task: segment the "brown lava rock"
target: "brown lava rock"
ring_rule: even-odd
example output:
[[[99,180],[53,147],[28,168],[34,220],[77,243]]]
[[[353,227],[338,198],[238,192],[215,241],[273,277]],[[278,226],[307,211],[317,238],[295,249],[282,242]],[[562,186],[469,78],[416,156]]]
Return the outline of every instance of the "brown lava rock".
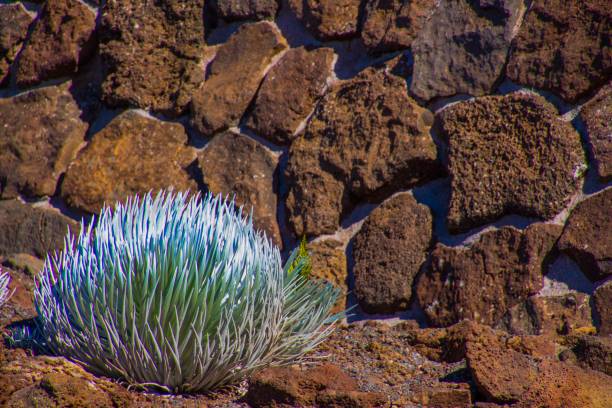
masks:
[[[16,200],[1,200],[0,205],[0,255],[19,253],[26,253],[43,259],[49,253],[63,248],[65,236],[69,231],[74,234],[78,233],[79,229],[78,223],[62,215],[58,212],[31,206]]]
[[[265,231],[267,236],[278,246],[282,246],[282,240],[277,220],[277,202],[275,173],[278,159],[260,143],[244,135],[227,131],[215,136],[198,155],[198,164],[203,176],[203,182],[211,193],[225,196],[234,197],[237,205],[244,206],[245,214],[253,213],[254,226],[258,229]]]
[[[239,20],[257,20],[273,18],[275,17],[280,6],[280,0],[214,0],[210,2],[213,9],[218,16],[228,21]]]
[[[593,297],[594,310],[596,314],[598,327],[598,333],[603,336],[612,336],[612,281],[609,281],[599,286],[594,292]]]
[[[345,245],[341,242],[334,239],[322,239],[307,244],[308,253],[310,257],[312,266],[311,277],[316,279],[320,279],[330,283],[341,290],[339,298],[330,313],[337,313],[346,310],[347,306],[346,302],[346,298],[348,294],[348,285],[347,281],[348,275],[348,271],[347,260],[345,252]]]
[[[523,231],[510,227],[484,232],[477,240],[468,247],[448,247],[442,244],[437,244],[415,287],[417,298],[431,324],[438,326],[446,326],[467,318],[483,324],[493,325],[498,322],[508,309],[538,292],[543,287],[543,264],[547,255],[554,245],[561,231],[561,226],[550,224],[533,224]]]
[[[145,0],[116,0],[104,2],[100,17],[100,51],[106,70],[106,79],[102,85],[103,101],[111,107],[135,107],[157,111],[174,116],[183,112],[190,100],[190,95],[204,79],[204,68],[199,65],[204,45],[203,0],[188,1],[176,0],[163,0],[152,2]]]
[[[412,43],[435,8],[435,0],[367,0],[365,6],[363,27],[361,37],[366,47],[373,52],[388,52],[400,50],[410,47]]]
[[[51,196],[55,193],[58,180],[76,154],[84,140],[88,125],[80,118],[81,112],[76,102],[68,90],[69,83],[60,86],[41,88],[6,99],[0,99],[0,153],[0,197],[11,198],[20,194],[30,197],[42,196],[46,195]]]
[[[412,45],[414,56],[414,74],[410,89],[412,93],[424,100],[430,100],[439,97],[446,97],[461,93],[478,96],[491,93],[497,84],[503,71],[515,27],[520,21],[524,12],[524,2],[519,0],[482,1],[464,0],[442,0],[431,18],[427,21]]]
[[[571,213],[557,247],[568,254],[580,267],[583,272],[593,280],[600,280],[612,275],[612,219],[611,215],[612,187],[589,197],[577,205]]]
[[[29,38],[19,56],[17,68],[15,75],[17,86],[26,87],[38,84],[43,81],[71,74],[77,71],[78,67],[88,60],[94,53],[96,46],[96,38],[94,34],[96,16],[94,12],[78,0],[49,0],[44,3],[39,17],[34,23],[33,30]]]
[[[247,122],[247,126],[254,130],[257,134],[277,144],[289,144],[294,138],[294,134],[300,125],[312,111],[317,101],[327,88],[327,79],[331,74],[335,56],[332,48],[320,48],[309,51],[303,47],[288,50],[280,61],[271,68],[261,85],[251,113]]]
[[[286,49],[288,45],[274,24],[267,22],[243,24],[218,50],[214,59],[208,67],[209,74],[203,86],[193,95],[191,111],[192,123],[198,131],[207,136],[211,136],[215,133],[237,125],[257,91],[266,69],[275,55]]]
[[[612,73],[612,52],[609,40],[612,36],[612,9],[608,0],[534,0],[520,30],[513,43],[513,49],[506,70],[508,77],[519,84],[551,91],[559,95],[568,102],[573,102],[607,81]]]
[[[580,114],[585,123],[593,155],[594,165],[600,180],[604,182],[612,180],[612,82],[605,86],[587,103],[581,109]]]
[[[588,368],[602,372],[612,377],[612,337],[584,335],[579,336],[572,336],[567,338],[566,342],[570,344],[571,348],[577,359],[578,364],[584,368]]]
[[[92,213],[98,213],[105,203],[111,206],[117,201],[122,201],[133,194],[143,194],[173,187],[175,191],[197,189],[195,182],[191,180],[185,170],[195,159],[195,152],[186,145],[188,138],[183,127],[178,124],[161,122],[132,111],[126,111],[114,119],[98,133],[94,135],[91,141],[69,168],[61,187],[61,194],[69,206]]]
[[[451,232],[460,232],[492,221],[509,213],[550,220],[562,210],[577,191],[584,168],[584,154],[579,136],[572,126],[558,117],[555,108],[539,96],[517,92],[504,96],[488,96],[452,105],[440,114],[441,134],[448,144],[448,170],[451,176],[451,198],[447,224]]]
[[[25,9],[21,3],[12,3],[7,4],[0,4],[0,86],[8,83],[9,69],[27,36],[29,25],[34,19]]]
[[[291,145],[286,174],[290,191],[286,200],[290,224],[297,236],[333,233],[338,227],[341,215],[349,209],[353,200],[367,198],[380,199],[399,189],[414,185],[436,177],[441,173],[436,158],[436,147],[429,133],[433,117],[429,111],[419,106],[407,96],[405,81],[398,77],[368,68],[355,78],[335,85],[318,105],[304,132]]]
[[[363,310],[369,313],[388,313],[409,308],[414,278],[427,257],[427,251],[431,244],[433,223],[431,211],[427,206],[420,204],[408,193],[401,193],[390,198],[372,212],[368,217],[354,239],[353,255],[355,262],[354,267],[355,287],[354,292]]]
[[[310,32],[318,39],[322,41],[339,40],[355,37],[358,33],[359,17],[361,4],[361,0],[289,0],[289,5],[295,14],[303,23]]]

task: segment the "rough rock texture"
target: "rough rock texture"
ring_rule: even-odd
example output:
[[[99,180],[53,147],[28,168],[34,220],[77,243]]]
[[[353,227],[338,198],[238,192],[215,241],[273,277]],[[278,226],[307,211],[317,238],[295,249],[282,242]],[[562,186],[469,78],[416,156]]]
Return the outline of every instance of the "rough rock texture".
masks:
[[[448,247],[442,244],[437,244],[415,287],[417,298],[431,324],[438,326],[446,326],[457,322],[465,318],[489,325],[497,324],[507,310],[532,295],[536,294],[543,286],[543,266],[546,256],[553,247],[561,231],[561,226],[550,224],[533,224],[523,231],[510,227],[484,232],[470,247]]]
[[[565,335],[588,330],[593,330],[592,310],[590,304],[590,296],[583,293],[568,293],[563,295],[551,296],[533,296],[509,309],[501,322],[497,326],[515,334],[556,335]]]
[[[14,97],[0,100],[0,197],[5,198],[15,197],[20,194],[30,197],[53,195],[59,178],[73,159],[84,140],[88,125],[80,119],[81,112],[76,102],[68,90],[69,84],[37,89]]]
[[[612,378],[598,371],[587,370],[568,364],[563,364],[552,359],[537,359],[513,350],[490,343],[467,343],[467,364],[478,390],[487,400],[498,403],[510,403],[514,407],[527,407],[540,406],[564,408],[594,407],[603,408],[609,406],[612,401],[612,389],[609,385]]]
[[[48,0],[44,4],[39,17],[34,24],[33,31],[20,54],[15,75],[17,86],[24,87],[34,85],[46,80],[71,74],[77,71],[78,67],[88,60],[94,53],[97,41],[94,33],[96,16],[94,12],[78,0]]]
[[[578,204],[571,213],[557,247],[568,254],[580,267],[583,272],[593,280],[598,280],[612,276],[612,218],[611,213],[612,187],[591,196]]]
[[[24,7],[18,2],[13,4],[0,4],[0,86],[8,82],[9,73],[9,69],[27,36],[29,26],[33,19],[31,15],[27,13]]]
[[[349,292],[347,278],[348,280],[348,271],[347,260],[345,252],[345,247],[343,243],[334,239],[324,239],[308,243],[307,248],[312,264],[311,277],[329,282],[341,290],[339,297],[331,312],[335,313],[346,310],[347,306],[346,298]]]
[[[49,252],[62,249],[64,245],[64,238],[69,230],[75,235],[79,230],[79,224],[55,211],[35,207],[23,203],[17,200],[1,200],[0,205],[0,255],[19,253],[26,253],[44,259]]]
[[[582,107],[580,114],[585,123],[588,134],[588,138],[592,151],[594,162],[594,166],[601,181],[605,182],[612,180],[612,82],[610,82],[599,91],[595,97]]]
[[[299,126],[314,109],[315,104],[327,88],[327,79],[331,74],[335,56],[332,48],[320,48],[309,51],[303,47],[292,49],[285,53],[280,61],[271,68],[261,85],[251,113],[247,122],[247,126],[254,130],[257,134],[277,144],[289,144]]]
[[[347,39],[357,35],[358,31],[361,0],[288,0],[290,6],[295,14],[312,34],[319,40],[324,41]]]
[[[195,159],[195,152],[186,146],[187,136],[183,127],[177,124],[161,122],[132,111],[127,111],[112,120],[107,126],[97,133],[69,168],[61,187],[61,194],[69,206],[92,213],[99,212],[105,202],[111,206],[117,201],[121,201],[134,194],[143,194],[173,187],[175,191],[197,189],[197,185],[189,177],[185,170]]]
[[[432,242],[433,221],[431,211],[427,206],[420,204],[408,193],[401,193],[390,198],[372,212],[368,217],[354,239],[353,255],[355,261],[353,270],[355,281],[354,292],[363,310],[370,313],[388,313],[409,308],[414,278],[427,258],[428,250]]]
[[[37,314],[34,304],[33,292],[35,287],[34,279],[37,273],[42,269],[43,261],[29,254],[22,253],[10,255],[6,257],[0,256],[1,270],[10,274],[9,290],[13,294],[8,300],[0,309],[0,327],[24,320],[34,318]]]
[[[612,337],[593,336],[587,335],[572,336],[565,340],[570,343],[572,352],[575,354],[578,364],[584,368],[588,368],[602,372],[612,377]]]
[[[177,115],[183,112],[190,100],[190,95],[204,79],[204,69],[199,64],[204,45],[203,0],[188,1],[174,0],[163,0],[152,2],[145,0],[117,0],[105,2],[101,11],[100,24],[100,50],[106,69],[106,78],[102,86],[103,101],[111,107],[123,107],[127,106],[154,110],[170,115]]]
[[[410,47],[412,43],[435,8],[435,0],[368,0],[365,4],[363,27],[361,33],[361,37],[366,47],[373,52],[387,52],[399,50]]]
[[[210,4],[217,16],[229,21],[236,20],[258,20],[272,18],[276,15],[280,6],[280,0],[212,0]]]
[[[521,28],[513,43],[513,49],[506,70],[508,77],[514,81],[532,87],[552,91],[571,103],[610,79],[612,72],[612,52],[610,41],[612,34],[612,9],[608,0],[534,0]]]
[[[442,0],[433,15],[427,22],[412,45],[414,56],[414,74],[410,89],[412,93],[424,100],[464,93],[478,96],[490,93],[498,82],[502,73],[516,25],[520,23],[524,10],[524,2],[520,0]]]
[[[504,96],[489,96],[453,105],[440,113],[441,133],[448,145],[448,170],[451,176],[451,198],[447,224],[451,232],[460,232],[489,222],[510,213],[550,220],[565,207],[578,188],[584,167],[584,154],[579,136],[570,124],[558,118],[555,108],[539,96],[518,92]]]
[[[267,236],[277,245],[282,246],[282,240],[277,220],[277,184],[275,172],[278,159],[260,143],[246,136],[228,131],[215,136],[198,155],[198,165],[203,176],[203,182],[210,192],[224,196],[235,197],[236,204],[243,206],[246,214],[253,212],[254,226],[258,229],[265,231]]]
[[[246,398],[249,404],[254,407],[289,406],[364,407],[375,407],[386,402],[386,398],[383,394],[359,392],[356,381],[343,372],[339,367],[332,364],[325,364],[306,370],[301,370],[294,368],[269,368],[255,375],[251,382]]]
[[[332,233],[337,229],[342,214],[350,208],[351,200],[359,198],[381,198],[399,189],[437,177],[440,173],[436,157],[436,147],[429,133],[433,114],[419,106],[407,96],[405,82],[399,77],[369,68],[351,80],[342,82],[333,87],[318,105],[304,132],[291,145],[286,173],[289,187],[288,196],[286,200],[290,225],[297,236]]]
[[[593,296],[594,312],[596,319],[596,323],[598,326],[598,333],[603,336],[612,336],[612,281],[608,281],[597,288],[594,292]]]
[[[255,94],[264,75],[265,70],[275,55],[284,50],[288,45],[276,27],[267,21],[242,25],[218,50],[215,58],[208,67],[208,75],[204,84],[193,96],[191,112],[192,123],[203,135],[210,136],[237,124],[240,120]]]

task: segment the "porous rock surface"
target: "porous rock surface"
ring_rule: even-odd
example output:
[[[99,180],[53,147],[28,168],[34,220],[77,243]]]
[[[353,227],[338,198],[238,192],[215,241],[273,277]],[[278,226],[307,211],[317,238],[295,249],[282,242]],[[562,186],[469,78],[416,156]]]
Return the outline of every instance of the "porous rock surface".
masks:
[[[21,3],[11,3],[7,4],[0,4],[0,86],[8,84],[9,68],[20,50],[28,32],[28,28],[33,18],[26,10]]]
[[[416,296],[430,323],[436,326],[446,326],[457,322],[465,318],[489,325],[497,323],[508,309],[538,292],[543,287],[544,263],[549,252],[553,247],[561,231],[561,227],[553,224],[536,223],[522,231],[510,226],[485,232],[473,243],[467,247],[449,247],[443,244],[437,244],[433,250],[430,258],[415,286]]]
[[[455,104],[440,113],[441,135],[448,145],[448,171],[451,177],[451,196],[447,222],[448,228],[453,232],[463,231],[492,221],[508,213],[543,219],[551,219],[567,206],[571,198],[578,190],[585,165],[585,159],[579,135],[571,125],[558,117],[556,109],[542,98],[532,94],[517,92],[504,96],[487,96]]]
[[[59,178],[76,156],[78,150],[84,142],[88,126],[81,118],[81,112],[69,89],[69,83],[58,86],[47,87],[34,90],[10,98],[0,99],[0,198],[11,198],[21,194],[26,197],[51,196],[55,193]]]
[[[370,313],[388,313],[407,309],[412,295],[413,281],[427,257],[428,250],[432,242],[432,232],[433,224],[431,212],[427,206],[420,204],[408,193],[401,193],[390,198],[374,210],[368,217],[355,237],[353,249],[354,265],[353,270],[355,282],[354,292],[363,310]]]
[[[594,161],[594,166],[601,181],[605,182],[612,180],[612,81],[606,85],[590,100],[581,109],[580,114],[585,124],[587,130],[589,143],[591,147]]]
[[[217,16],[229,21],[238,20],[258,20],[272,18],[278,13],[280,0],[214,0],[209,3]]]
[[[344,243],[333,238],[323,239],[308,243],[307,248],[312,263],[311,278],[318,279],[330,283],[341,290],[337,301],[331,313],[336,313],[346,310],[347,306],[347,296],[349,291],[348,284],[348,270],[347,259],[345,251]]]
[[[358,35],[358,30],[361,2],[361,0],[288,0],[289,5],[297,17],[314,36],[322,41],[337,40],[350,38]]]
[[[176,191],[197,190],[197,184],[190,178],[186,169],[195,159],[195,151],[186,145],[187,135],[183,127],[174,123],[165,123],[142,115],[134,111],[127,111],[115,118],[99,132],[95,134],[85,149],[81,151],[68,170],[61,186],[61,195],[69,206],[86,212],[95,213],[99,212],[104,204],[113,205],[117,202],[125,200],[128,196],[172,188]]]
[[[534,0],[513,43],[513,48],[506,70],[508,77],[515,82],[531,87],[548,90],[560,96],[568,102],[573,102],[609,80],[612,73],[612,53],[609,40],[612,35],[612,11],[608,0]]]
[[[597,315],[598,325],[598,331],[600,335],[607,336],[612,336],[612,281],[608,281],[600,286],[594,291],[593,298],[593,304]]]
[[[354,79],[336,84],[318,105],[304,132],[291,145],[286,173],[289,184],[289,190],[286,202],[291,227],[297,236],[331,233],[338,228],[342,214],[350,208],[351,200],[383,195],[391,191],[421,183],[436,177],[441,173],[436,159],[437,150],[429,132],[432,121],[432,114],[407,96],[405,83],[400,78],[369,67]]]

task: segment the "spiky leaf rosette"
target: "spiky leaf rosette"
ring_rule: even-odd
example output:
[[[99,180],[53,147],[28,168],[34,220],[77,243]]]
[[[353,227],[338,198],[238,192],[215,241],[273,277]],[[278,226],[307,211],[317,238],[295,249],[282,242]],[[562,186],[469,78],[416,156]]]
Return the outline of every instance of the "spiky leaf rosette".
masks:
[[[233,203],[211,196],[187,198],[185,194],[161,193],[155,197],[133,198],[113,210],[105,207],[96,222],[82,227],[79,237],[67,236],[64,251],[47,258],[35,291],[35,303],[39,314],[38,329],[47,349],[81,363],[95,373],[125,380],[133,385],[170,392],[200,392],[237,382],[256,370],[272,365],[288,364],[301,358],[329,335],[339,315],[328,316],[339,292],[330,286],[308,280],[300,271],[307,265],[304,261],[295,262],[295,251],[283,269],[279,250],[264,235],[254,230],[250,217],[245,218]]]
[[[6,272],[2,271],[1,267],[0,269],[0,306],[1,308],[11,296],[12,292],[9,291],[8,287],[10,280],[10,275]]]

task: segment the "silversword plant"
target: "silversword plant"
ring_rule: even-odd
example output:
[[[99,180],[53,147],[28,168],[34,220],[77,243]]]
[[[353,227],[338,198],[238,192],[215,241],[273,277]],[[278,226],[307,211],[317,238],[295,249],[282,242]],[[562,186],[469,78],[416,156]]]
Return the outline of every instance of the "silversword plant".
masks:
[[[11,296],[13,292],[9,291],[10,276],[7,272],[3,271],[0,267],[0,307],[2,307]]]
[[[155,197],[133,198],[113,209],[105,207],[97,220],[82,228],[78,237],[67,236],[63,251],[47,258],[35,291],[35,304],[38,311],[37,330],[46,349],[80,363],[95,373],[124,380],[131,385],[173,393],[200,392],[238,382],[253,372],[268,366],[289,364],[300,359],[329,335],[340,315],[328,315],[338,296],[338,291],[330,285],[310,280],[302,271],[309,266],[307,257],[294,252],[283,269],[280,252],[263,234],[254,230],[250,217],[244,217],[241,210],[219,196],[189,197],[183,194],[161,193]]]

